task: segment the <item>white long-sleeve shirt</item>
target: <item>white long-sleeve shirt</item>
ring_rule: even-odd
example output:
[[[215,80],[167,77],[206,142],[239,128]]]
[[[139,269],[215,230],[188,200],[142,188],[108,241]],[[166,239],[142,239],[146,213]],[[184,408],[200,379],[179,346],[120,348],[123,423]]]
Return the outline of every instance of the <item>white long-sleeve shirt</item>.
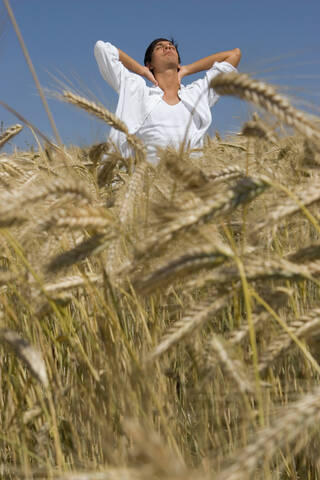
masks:
[[[150,114],[155,112],[156,107],[162,102],[163,90],[156,86],[148,87],[144,78],[130,71],[120,62],[118,49],[109,42],[98,41],[95,45],[94,52],[99,69],[104,79],[119,95],[118,105],[115,113],[126,125],[130,134],[140,134],[150,119]],[[204,77],[185,86],[181,84],[178,95],[185,108],[196,117],[196,121],[192,122],[192,128],[188,128],[186,143],[192,147],[201,145],[203,139],[212,121],[211,109],[219,99],[219,95],[209,86],[212,79],[221,72],[228,73],[237,69],[227,62],[215,62],[211,68],[205,73]],[[124,133],[112,128],[109,135],[109,140],[115,144],[125,158],[129,156],[131,152]]]

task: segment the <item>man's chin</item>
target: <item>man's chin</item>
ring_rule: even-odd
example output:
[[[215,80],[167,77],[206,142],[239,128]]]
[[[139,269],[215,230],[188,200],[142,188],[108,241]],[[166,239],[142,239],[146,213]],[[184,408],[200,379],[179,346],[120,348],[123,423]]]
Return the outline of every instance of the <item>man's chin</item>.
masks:
[[[166,64],[167,68],[174,69],[178,69],[178,65],[179,66],[176,62],[168,61]]]

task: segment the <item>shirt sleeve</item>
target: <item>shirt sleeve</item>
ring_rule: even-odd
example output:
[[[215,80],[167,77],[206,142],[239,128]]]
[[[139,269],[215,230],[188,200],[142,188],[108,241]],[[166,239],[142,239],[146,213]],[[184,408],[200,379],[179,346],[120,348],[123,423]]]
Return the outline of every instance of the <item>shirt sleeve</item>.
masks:
[[[143,79],[126,68],[119,59],[119,50],[109,42],[97,41],[94,47],[94,53],[101,75],[110,86],[119,94],[120,92],[121,82],[128,80],[138,83],[143,82]]]
[[[218,100],[220,96],[213,90],[215,89],[210,88],[210,84],[213,78],[221,73],[237,72],[238,70],[227,61],[221,62],[215,62],[211,68],[207,71],[205,76],[203,80],[204,80],[204,86],[208,91],[208,97],[210,108],[214,106],[214,105]]]

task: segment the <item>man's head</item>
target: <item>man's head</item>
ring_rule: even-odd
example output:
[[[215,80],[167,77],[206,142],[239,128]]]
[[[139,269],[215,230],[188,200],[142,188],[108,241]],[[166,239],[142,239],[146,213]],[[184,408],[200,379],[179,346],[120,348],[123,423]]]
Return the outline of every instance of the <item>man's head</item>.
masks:
[[[164,67],[171,68],[176,66],[178,71],[181,63],[180,55],[178,50],[178,46],[173,39],[169,40],[164,38],[159,38],[151,42],[146,51],[144,59],[144,63],[153,73],[155,68],[156,69]]]

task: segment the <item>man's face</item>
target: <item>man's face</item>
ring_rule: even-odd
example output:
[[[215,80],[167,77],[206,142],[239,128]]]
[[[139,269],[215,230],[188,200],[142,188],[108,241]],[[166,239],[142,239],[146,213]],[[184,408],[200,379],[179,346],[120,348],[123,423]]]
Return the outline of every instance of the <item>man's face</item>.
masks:
[[[169,68],[177,68],[178,70],[179,64],[178,55],[177,51],[175,47],[171,42],[167,41],[159,41],[156,45],[153,51],[152,56],[152,61],[150,65],[149,63],[149,68],[156,71],[161,71],[165,70]]]

